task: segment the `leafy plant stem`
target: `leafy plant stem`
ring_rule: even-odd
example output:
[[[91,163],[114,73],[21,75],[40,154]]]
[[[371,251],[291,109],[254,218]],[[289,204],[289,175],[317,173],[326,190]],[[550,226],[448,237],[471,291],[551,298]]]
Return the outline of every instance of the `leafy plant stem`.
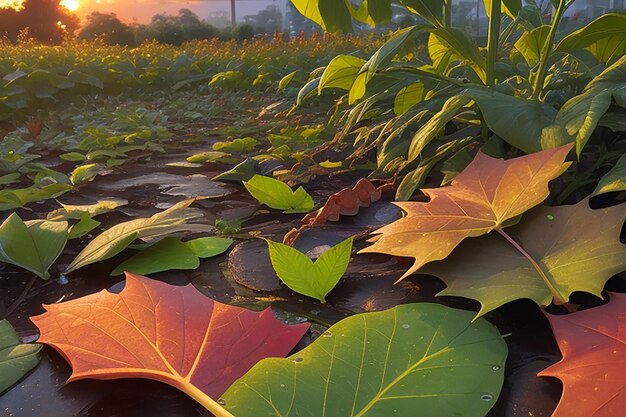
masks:
[[[501,22],[501,1],[491,1],[490,14],[488,33],[487,50],[487,66],[486,71],[487,85],[491,87],[495,85],[495,64],[497,60],[498,54],[499,37]]]
[[[4,313],[5,318],[15,311],[15,310],[25,299],[28,293],[36,281],[38,277],[37,275],[33,275],[33,276],[29,281],[23,290],[14,302],[8,307]]]
[[[447,0],[445,1],[444,12],[444,26],[447,27],[451,27],[452,4],[452,0]]]
[[[233,415],[221,406],[218,402],[214,400],[203,392],[197,387],[190,383],[182,383],[180,389],[196,401],[206,409],[212,413],[216,417],[234,417]]]
[[[545,273],[541,267],[524,248],[517,243],[513,238],[500,228],[496,228],[495,230],[517,249],[531,264],[536,271],[540,276],[553,295],[555,304],[560,305],[567,303],[567,299],[563,297],[557,288],[553,280]]]
[[[533,88],[533,92],[531,98],[534,100],[539,100],[547,73],[549,59],[553,48],[554,40],[559,23],[566,8],[566,0],[560,0],[547,38],[542,49],[539,66]]]

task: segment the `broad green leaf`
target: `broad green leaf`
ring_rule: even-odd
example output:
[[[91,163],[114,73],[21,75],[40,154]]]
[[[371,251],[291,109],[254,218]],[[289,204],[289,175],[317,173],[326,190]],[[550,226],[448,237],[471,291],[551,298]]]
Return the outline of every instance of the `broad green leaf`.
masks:
[[[426,145],[434,139],[444,128],[446,124],[456,117],[462,108],[470,102],[470,98],[462,96],[453,96],[445,102],[441,110],[428,120],[414,135],[409,148],[408,157],[408,162],[415,160],[420,154]]]
[[[198,232],[211,230],[210,226],[198,224],[187,224],[187,222],[201,218],[202,214],[188,208],[195,200],[189,199],[180,202],[165,211],[156,214],[148,218],[141,218],[118,224],[105,231],[92,240],[76,257],[63,273],[67,274],[84,266],[113,257],[129,246],[136,239],[153,239],[179,232]]]
[[[144,275],[160,272],[173,269],[186,270],[193,270],[199,268],[200,262],[198,257],[188,245],[175,238],[165,238],[155,244],[141,251],[122,263],[111,272],[111,275],[120,275],[127,272]]]
[[[185,242],[185,243],[198,258],[206,258],[216,256],[226,251],[233,243],[233,239],[210,236],[196,239]]]
[[[346,4],[345,0],[291,0],[292,3],[301,14],[319,25],[325,30],[331,32],[349,32],[352,28],[351,14]]]
[[[456,28],[440,28],[430,32],[428,46],[429,54],[434,66],[438,69],[444,63],[444,68],[440,69],[445,72],[451,62],[457,61],[461,61],[466,65],[472,68],[480,80],[484,83],[486,82],[486,62],[472,38],[463,31]]]
[[[225,181],[245,181],[251,179],[259,170],[259,164],[255,159],[248,158],[243,161],[231,169],[216,176],[211,179],[214,181],[220,180]]]
[[[394,101],[394,113],[399,116],[405,114],[411,107],[423,100],[424,94],[424,84],[420,82],[417,82],[402,88],[396,95]]]
[[[421,303],[401,305],[386,311],[360,314],[344,319],[330,328],[305,349],[287,358],[268,358],[261,361],[230,387],[222,397],[227,410],[238,417],[331,417],[376,417],[407,416],[448,417],[454,416],[484,417],[497,401],[503,382],[507,347],[497,329],[483,318],[472,322],[473,313],[435,304]]]
[[[93,163],[84,165],[78,167],[73,170],[70,176],[71,183],[74,185],[79,185],[91,181],[100,173],[107,168],[101,164]]]
[[[595,42],[588,47],[587,48],[595,58],[604,63],[607,64],[613,63],[626,54],[626,37],[622,35],[615,35],[603,38]]]
[[[444,26],[442,22],[443,18],[443,9],[445,4],[445,0],[400,0],[399,2],[407,8],[411,12],[418,15],[437,27],[442,27]]]
[[[296,106],[300,106],[307,98],[317,95],[320,79],[322,77],[316,77],[307,82],[299,91],[297,97]]]
[[[294,71],[286,75],[279,81],[278,88],[279,91],[282,91],[286,89],[294,78],[298,71]]]
[[[621,107],[626,107],[626,98],[620,102],[620,97],[626,97],[626,59],[624,55],[620,60],[606,69],[589,83],[582,94],[573,97],[564,104],[556,116],[556,124],[563,127],[566,131],[576,142],[576,152],[580,155],[588,140],[595,129],[599,121],[609,108],[614,98]]]
[[[600,16],[582,28],[566,36],[556,44],[553,51],[554,53],[565,52],[571,52],[578,49],[586,48],[602,39],[617,36],[622,38],[626,37],[626,14],[622,13],[609,13]]]
[[[543,25],[523,33],[515,43],[515,47],[522,55],[530,67],[533,67],[538,64],[542,51],[550,30],[550,26],[546,25]]]
[[[7,185],[18,182],[21,176],[21,174],[17,172],[0,176],[0,185],[5,186],[3,185]]]
[[[471,163],[475,156],[475,154],[471,153],[470,150],[471,144],[458,151],[452,156],[444,162],[441,169],[441,173],[444,174],[444,178],[442,179],[441,186],[444,186],[450,182]]]
[[[306,255],[296,249],[278,242],[267,240],[271,262],[276,273],[283,283],[295,292],[317,299],[324,303],[326,302],[325,297],[337,284],[346,271],[350,259],[353,239],[349,238],[327,250],[314,262]]]
[[[9,210],[21,207],[33,202],[55,198],[63,194],[72,189],[72,185],[55,183],[41,187],[37,186],[33,186],[21,189],[8,189],[0,190],[0,210]]]
[[[365,95],[366,91],[367,81],[366,82],[367,77],[367,73],[362,73],[357,76],[349,92],[349,104],[351,105],[355,103],[359,100]]]
[[[309,194],[300,186],[295,192],[286,184],[273,178],[260,175],[254,175],[249,181],[242,181],[245,187],[251,195],[261,203],[266,205],[271,208],[281,210],[285,213],[304,213],[308,212],[313,208],[314,204],[313,200]]]
[[[510,301],[526,298],[532,300],[541,306],[549,305],[554,298],[567,301],[572,293],[578,291],[587,292],[600,297],[606,281],[614,275],[626,269],[626,245],[620,244],[620,232],[626,216],[623,205],[602,209],[589,209],[588,198],[575,205],[554,207],[540,207],[524,215],[521,222],[505,231],[538,265],[546,276],[548,283],[535,269],[529,259],[499,234],[491,234],[460,244],[449,257],[444,260],[428,265],[421,271],[440,277],[448,286],[440,295],[460,296],[478,300],[481,304],[480,316]]]
[[[259,141],[251,137],[246,137],[242,138],[238,138],[230,141],[221,142],[217,142],[213,144],[212,149],[217,152],[238,153],[244,153],[253,151],[260,143]]]
[[[522,0],[502,0],[501,7],[502,11],[512,19],[515,19],[522,8]],[[491,3],[492,0],[483,0],[486,13],[488,17],[490,17]]]
[[[7,320],[0,320],[0,394],[5,391],[21,379],[32,369],[39,363],[38,353],[43,345],[35,344],[21,344],[13,328]]]
[[[85,213],[89,215],[89,217],[94,217],[114,210],[117,208],[128,204],[128,200],[113,198],[106,199],[100,200],[97,203],[89,205],[68,205],[58,202],[62,207],[47,214],[47,219],[56,221],[60,220],[81,219]]]
[[[591,195],[592,196],[613,192],[626,191],[626,155],[622,155],[615,165],[611,169],[610,171],[601,178],[597,186]]]
[[[377,50],[363,66],[361,69],[361,73],[367,73],[365,83],[369,82],[374,75],[379,69],[384,68],[409,41],[422,31],[431,30],[432,28],[422,25],[418,26],[412,26],[399,30]]]
[[[12,264],[25,269],[44,279],[48,279],[50,275],[48,270],[62,252],[68,239],[68,225],[66,221],[55,222],[51,221],[37,220],[25,222],[14,212],[0,226],[0,261]]]
[[[231,156],[231,154],[225,152],[217,151],[206,151],[208,152],[203,152],[187,157],[185,161],[192,163],[200,163],[221,161],[225,160]]]
[[[101,222],[94,220],[90,217],[88,213],[83,213],[83,214],[78,222],[70,227],[69,232],[69,239],[79,238],[87,234],[93,230],[101,224]]]
[[[69,152],[71,153],[66,153],[59,155],[60,158],[67,161],[82,162],[86,160],[86,156],[85,155],[78,152]]]
[[[318,87],[318,95],[326,88],[338,88],[349,91],[358,75],[361,68],[366,61],[360,58],[348,55],[338,55],[331,60],[322,75]]]
[[[551,106],[537,101],[511,96],[483,88],[476,87],[465,90],[462,94],[474,100],[477,104],[489,129],[508,143],[527,153],[531,153],[560,146],[573,141],[573,137],[569,136],[561,124],[554,123],[558,111]]]

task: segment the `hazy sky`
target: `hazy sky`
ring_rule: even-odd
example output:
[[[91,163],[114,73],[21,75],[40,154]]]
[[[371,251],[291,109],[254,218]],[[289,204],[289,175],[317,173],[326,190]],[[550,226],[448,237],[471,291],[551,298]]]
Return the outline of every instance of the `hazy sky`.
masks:
[[[207,18],[211,12],[220,11],[230,12],[230,0],[62,0],[82,18],[94,11],[107,12],[114,12],[121,18],[128,21],[148,22],[154,14],[165,12],[176,14],[180,8],[187,8],[195,12],[201,18]],[[255,14],[269,5],[281,6],[287,0],[236,0],[236,13],[238,20],[246,15]],[[18,2],[21,0],[0,0],[0,6]]]
[[[176,14],[180,8],[187,8],[193,11],[202,18],[206,18],[211,12],[220,11],[218,10],[230,12],[230,0],[191,1],[179,0],[77,0],[82,2],[75,12],[82,17],[94,11],[109,12],[114,12],[120,17],[126,20],[136,20],[140,22],[147,22],[154,14],[165,12]],[[245,15],[254,14],[272,4],[278,5],[282,0],[236,0],[236,15],[239,20]]]

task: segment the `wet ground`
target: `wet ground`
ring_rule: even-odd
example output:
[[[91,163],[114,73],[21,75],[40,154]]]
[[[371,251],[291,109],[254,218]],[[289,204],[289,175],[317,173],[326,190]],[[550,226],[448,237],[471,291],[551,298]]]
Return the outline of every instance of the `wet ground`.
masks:
[[[215,182],[209,179],[229,168],[225,165],[207,164],[198,167],[171,167],[167,163],[184,161],[189,154],[211,149],[210,143],[191,149],[182,145],[172,147],[165,153],[118,168],[58,200],[68,204],[88,204],[107,197],[124,198],[130,203],[116,211],[99,217],[101,230],[134,217],[146,217],[187,197],[199,196],[206,197],[193,205],[204,214],[204,223],[213,225],[216,219],[244,219],[241,232],[235,236],[237,243],[228,254],[205,260],[199,269],[192,271],[170,271],[151,276],[180,286],[190,282],[208,296],[221,301],[257,309],[272,305],[278,316],[287,321],[309,320],[313,323],[312,336],[344,317],[359,312],[386,309],[401,303],[416,302],[437,302],[460,308],[477,309],[477,303],[463,299],[434,297],[444,284],[432,277],[418,275],[393,285],[411,263],[407,260],[380,255],[354,255],[345,276],[324,305],[293,293],[281,285],[271,267],[264,242],[254,236],[261,235],[278,241],[292,228],[300,225],[301,216],[267,211],[248,195],[240,184]],[[67,364],[52,348],[44,347],[39,366],[17,385],[0,397],[0,417],[129,417],[133,416],[170,417],[210,416],[207,411],[180,392],[163,384],[142,380],[64,382],[71,372]],[[504,335],[510,349],[503,392],[489,417],[549,417],[561,394],[561,383],[555,379],[536,377],[537,372],[558,360],[560,355],[546,319],[533,302],[521,300],[511,303],[486,316]],[[28,317],[44,312],[41,305],[72,299],[104,289],[119,291],[123,286],[122,278],[109,276],[109,272],[133,252],[128,250],[113,259],[83,268],[61,280],[58,271],[68,264],[91,237],[71,241],[56,264],[49,282],[37,279],[21,304],[7,317],[26,342],[37,340],[37,330]],[[367,233],[380,225],[393,221],[401,213],[384,198],[353,217],[343,217],[340,221],[309,229],[296,240],[295,246],[304,252],[315,251],[317,247],[335,244],[349,236],[356,235],[355,252],[364,246]],[[0,275],[0,313],[16,299],[31,279],[31,275],[9,265],[3,265]],[[319,206],[329,195],[344,187],[352,186],[363,173],[356,172],[335,177],[332,182],[318,178],[305,186]],[[53,201],[32,205],[33,211],[17,210],[24,219],[36,218],[57,207]],[[611,290],[626,291],[624,280],[614,279],[608,284]],[[581,304],[591,302],[590,298],[579,296]],[[310,335],[302,344],[310,342]]]

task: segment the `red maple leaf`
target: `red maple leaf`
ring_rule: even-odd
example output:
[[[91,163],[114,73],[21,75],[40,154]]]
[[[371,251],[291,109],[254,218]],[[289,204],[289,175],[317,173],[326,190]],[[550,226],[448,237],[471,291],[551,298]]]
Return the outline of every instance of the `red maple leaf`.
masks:
[[[561,380],[564,386],[562,397],[552,417],[616,417],[626,415],[626,294],[610,293],[610,302],[602,306],[562,316],[547,315],[563,356],[562,360],[539,373],[540,376],[552,376]]]

